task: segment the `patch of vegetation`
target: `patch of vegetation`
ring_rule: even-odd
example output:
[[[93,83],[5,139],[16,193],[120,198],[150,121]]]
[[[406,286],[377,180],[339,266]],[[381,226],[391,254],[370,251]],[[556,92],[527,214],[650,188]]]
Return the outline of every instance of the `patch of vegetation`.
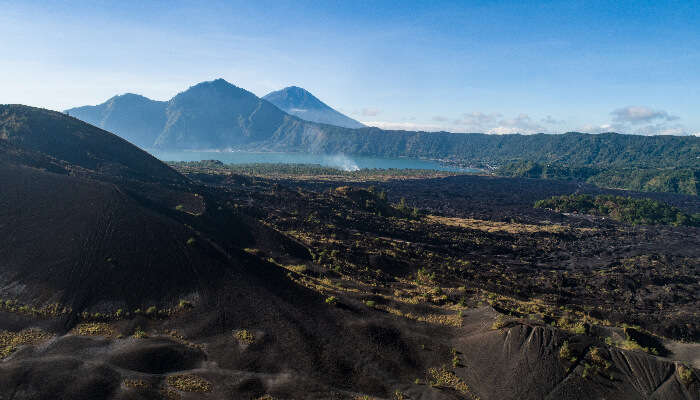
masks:
[[[0,360],[8,356],[16,350],[19,346],[28,345],[35,345],[40,344],[50,339],[52,335],[40,329],[31,328],[33,329],[26,329],[18,332],[6,331],[4,330],[0,331]]]
[[[105,323],[100,323],[92,322],[90,323],[82,323],[75,326],[71,332],[76,335],[87,336],[97,336],[112,337],[115,333],[113,328],[109,324]]]
[[[196,239],[194,237],[190,237],[186,242],[187,245],[190,246],[194,246],[196,243]]]
[[[559,212],[589,214],[608,217],[621,222],[631,224],[658,225],[656,224],[678,226],[682,225],[693,226],[700,226],[700,215],[688,215],[677,208],[651,199],[634,199],[630,197],[603,195],[594,196],[588,195],[572,195],[557,196],[535,202],[535,207],[550,209]]]
[[[557,163],[539,163],[531,161],[519,161],[507,163],[498,168],[495,173],[502,176],[587,182],[600,187],[622,189],[646,192],[664,192],[696,195],[700,194],[700,168],[649,168],[624,166],[620,167],[601,167],[581,165],[577,166]]]
[[[460,364],[460,361],[457,350],[456,349],[452,349],[451,351],[452,357],[452,364],[453,368],[457,368]]]
[[[426,268],[422,267],[416,272],[415,283],[419,285],[431,285],[434,283],[435,279],[435,273],[433,272],[428,271]]]
[[[692,368],[688,367],[684,365],[680,364],[681,365],[678,365],[677,371],[678,377],[681,383],[683,383],[686,387],[690,385],[694,379],[693,377],[693,373]]]
[[[573,352],[568,342],[569,341],[564,341],[561,347],[560,346],[559,356],[562,360],[566,360],[568,361],[572,360],[573,356]]]
[[[330,305],[334,306],[338,304],[338,300],[337,297],[333,296],[330,296],[325,299],[325,303]]]
[[[146,338],[148,337],[146,332],[142,329],[139,327],[137,327],[134,331],[132,335],[133,338],[140,339]]]
[[[587,330],[587,326],[585,322],[580,320],[578,321],[574,321],[568,316],[564,314],[557,322],[557,326],[562,329],[566,330],[572,333],[580,335],[586,334]]]
[[[241,343],[246,344],[250,344],[254,343],[256,339],[253,333],[246,329],[241,329],[239,330],[235,330],[233,333],[234,337]]]
[[[610,380],[614,380],[613,375],[608,372],[612,365],[612,363],[604,357],[603,351],[597,347],[592,347],[588,354],[588,360],[591,362],[584,362],[583,365],[582,377],[585,379],[590,377],[594,375],[606,375]]]
[[[193,304],[189,301],[181,299],[178,304],[178,308],[182,310],[190,309],[193,308]]]
[[[71,307],[63,306],[57,303],[52,303],[38,308],[27,304],[23,304],[16,300],[12,299],[0,299],[0,311],[28,315],[36,317],[49,318],[53,318],[68,314],[71,312]]]
[[[189,374],[185,374],[183,375],[172,375],[167,377],[166,381],[168,385],[181,391],[188,392],[207,393],[212,391],[212,384],[200,376]]]
[[[146,389],[151,387],[151,384],[141,379],[126,379],[122,382],[125,387],[135,389]]]
[[[451,388],[458,392],[475,400],[479,399],[470,390],[469,386],[452,372],[447,369],[443,366],[441,369],[431,368],[428,370],[429,382],[432,386]]]
[[[505,315],[499,314],[496,318],[491,327],[492,330],[498,330],[503,328],[507,325],[508,321],[508,319]]]

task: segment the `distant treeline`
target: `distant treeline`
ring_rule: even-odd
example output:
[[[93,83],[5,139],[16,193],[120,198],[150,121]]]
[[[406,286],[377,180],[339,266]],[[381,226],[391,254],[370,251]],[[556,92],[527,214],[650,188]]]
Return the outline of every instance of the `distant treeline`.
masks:
[[[434,133],[399,131],[386,131],[376,128],[366,128],[351,130],[323,125],[325,135],[322,140],[313,143],[313,148],[307,149],[317,152],[395,157],[399,156],[450,160],[478,167],[498,167],[510,162],[529,161],[545,164],[575,165],[606,169],[610,167],[679,168],[700,168],[700,138],[691,136],[644,136],[609,133],[601,134],[586,134],[580,133],[521,135],[460,134],[443,132]],[[299,137],[295,142],[303,142]]]
[[[650,225],[660,224],[678,226],[682,225],[689,226],[700,226],[700,214],[689,215],[677,208],[651,199],[634,199],[629,197],[606,195],[593,196],[589,195],[563,195],[535,202],[534,207],[550,209],[559,212],[588,214],[608,217],[621,222],[635,225],[639,224]]]
[[[700,168],[680,168],[676,167],[658,168],[628,167],[611,166],[605,167],[561,165],[552,163],[547,164],[530,161],[520,161],[507,163],[494,171],[501,176],[524,177],[544,179],[572,180],[590,183],[600,187],[623,189],[646,192],[666,192],[696,195],[700,194]]]

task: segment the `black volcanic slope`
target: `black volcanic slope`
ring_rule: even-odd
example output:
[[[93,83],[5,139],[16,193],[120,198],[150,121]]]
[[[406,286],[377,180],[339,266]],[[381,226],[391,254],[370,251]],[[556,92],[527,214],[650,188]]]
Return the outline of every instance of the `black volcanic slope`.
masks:
[[[266,94],[263,98],[289,114],[296,116],[304,120],[353,129],[365,127],[363,124],[337,111],[321,101],[305,89],[296,86],[292,86]]]
[[[176,301],[179,295],[210,287],[223,277],[229,269],[243,265],[230,251],[253,242],[252,230],[242,220],[220,216],[200,230],[199,225],[213,217],[208,210],[206,193],[201,193],[181,175],[145,152],[112,134],[59,113],[22,106],[0,106],[0,171],[3,237],[0,294],[26,301],[57,302],[72,307],[77,311],[107,302],[124,306],[142,306],[147,302]]]
[[[16,105],[0,106],[0,138],[10,151],[49,157],[69,170],[76,167],[112,178],[167,182],[184,182],[183,177],[150,155],[120,137],[59,113],[46,110]]]
[[[471,239],[477,230],[445,226],[434,231],[423,222],[399,217],[383,218],[371,212],[372,194],[365,189],[308,190],[291,183],[220,173],[192,173],[187,178],[116,136],[62,114],[23,106],[0,106],[0,399],[361,399],[539,399],[544,398],[695,399],[700,389],[696,370],[677,361],[604,343],[602,336],[623,340],[626,333],[647,341],[651,336],[639,331],[585,323],[584,331],[568,329],[520,313],[507,316],[499,304],[507,298],[460,276],[467,268],[498,283],[499,256],[463,265],[451,258],[451,282],[438,267],[446,251],[463,254],[504,252],[520,271],[526,266],[506,232],[489,233],[478,243]],[[605,223],[590,231],[573,222],[565,232],[527,232],[523,235],[555,244],[583,239],[603,228],[616,233],[623,228]],[[611,245],[650,241],[644,232],[622,233]],[[440,274],[417,274],[417,266],[403,261],[407,255],[425,260],[420,264]],[[692,238],[693,230],[667,232],[676,249],[680,238]],[[693,283],[675,274],[673,284],[680,289]],[[433,191],[413,188],[408,191],[434,199]],[[695,260],[691,247],[677,263]],[[369,204],[342,197],[356,192]],[[536,314],[544,304],[523,302]],[[673,344],[692,354],[694,344]],[[662,296],[663,305],[674,306],[672,298]],[[439,191],[448,198],[458,187]],[[496,238],[505,245],[485,247]],[[446,234],[463,243],[443,241]],[[245,120],[239,127],[259,125]],[[535,257],[522,247],[519,254]],[[174,128],[184,120],[173,119]]]

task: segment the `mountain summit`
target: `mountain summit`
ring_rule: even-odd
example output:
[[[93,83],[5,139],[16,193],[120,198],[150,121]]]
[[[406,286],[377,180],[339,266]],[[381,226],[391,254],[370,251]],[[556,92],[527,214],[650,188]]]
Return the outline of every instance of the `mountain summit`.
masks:
[[[296,116],[307,121],[315,122],[343,127],[350,128],[361,128],[365,126],[361,123],[335,110],[321,101],[305,89],[295,86],[292,86],[267,94],[263,98],[289,114]]]

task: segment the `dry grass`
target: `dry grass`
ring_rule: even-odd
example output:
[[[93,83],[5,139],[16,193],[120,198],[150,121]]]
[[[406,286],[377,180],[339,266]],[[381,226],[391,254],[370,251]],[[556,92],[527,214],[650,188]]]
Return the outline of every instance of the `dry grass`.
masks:
[[[147,382],[141,379],[126,379],[123,381],[123,385],[128,388],[137,389],[144,389],[149,388],[151,387],[150,383]]]
[[[44,342],[52,337],[52,335],[42,330],[33,328],[31,329],[26,329],[19,332],[4,331],[0,331],[0,358],[5,358],[15,351],[19,346],[26,345],[36,345]]]
[[[443,367],[439,369],[433,368],[428,370],[431,385],[435,386],[451,388],[464,395],[474,400],[478,400],[479,398],[473,394],[467,384],[452,372]]]
[[[438,325],[458,327],[462,326],[462,318],[457,314],[443,315],[445,314],[433,314],[417,315],[409,312],[405,313],[400,310],[399,309],[383,305],[376,305],[375,308],[380,309],[395,315],[405,318],[421,322]]]
[[[98,336],[111,337],[115,334],[114,330],[110,325],[106,323],[101,323],[91,322],[89,323],[81,323],[74,327],[71,333],[75,335],[88,336]]]
[[[168,385],[181,391],[188,392],[207,393],[212,391],[212,384],[203,378],[196,375],[186,374],[188,375],[176,375],[168,376],[166,380]]]
[[[453,218],[430,215],[426,217],[429,221],[445,225],[484,231],[489,233],[496,232],[506,232],[511,234],[532,233],[544,232],[549,233],[560,233],[571,229],[567,226],[558,224],[544,225],[536,225],[516,223],[511,223],[482,220],[467,218]]]
[[[255,342],[255,337],[253,333],[246,329],[242,329],[240,330],[235,330],[233,333],[234,336],[240,343],[245,344],[251,344]]]

